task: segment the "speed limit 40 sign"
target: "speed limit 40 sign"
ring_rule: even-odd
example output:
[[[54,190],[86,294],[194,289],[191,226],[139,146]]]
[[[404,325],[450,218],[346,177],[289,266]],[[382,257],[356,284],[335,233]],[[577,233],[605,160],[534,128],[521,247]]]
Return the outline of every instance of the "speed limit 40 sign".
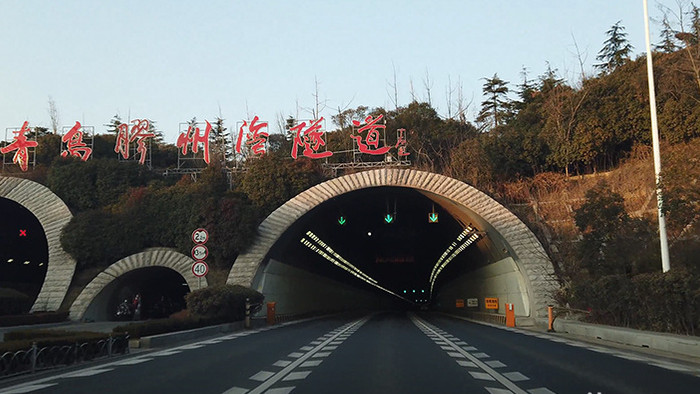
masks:
[[[192,266],[192,270],[193,274],[197,277],[204,277],[208,272],[208,265],[203,261],[196,261]]]

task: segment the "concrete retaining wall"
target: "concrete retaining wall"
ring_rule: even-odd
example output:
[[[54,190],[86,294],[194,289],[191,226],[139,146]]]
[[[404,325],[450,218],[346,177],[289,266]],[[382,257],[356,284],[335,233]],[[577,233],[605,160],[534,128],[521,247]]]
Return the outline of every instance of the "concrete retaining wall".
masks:
[[[556,319],[554,323],[554,329],[558,332],[565,332],[579,336],[622,344],[659,350],[671,353],[694,357],[700,357],[700,337],[695,337],[653,332],[637,330],[628,328],[591,324],[563,319]],[[546,325],[546,321],[539,320],[539,323]]]

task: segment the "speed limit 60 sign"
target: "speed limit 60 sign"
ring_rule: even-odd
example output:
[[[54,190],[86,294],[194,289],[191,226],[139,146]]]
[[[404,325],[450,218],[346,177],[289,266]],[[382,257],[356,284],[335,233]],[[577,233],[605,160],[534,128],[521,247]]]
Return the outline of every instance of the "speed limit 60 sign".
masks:
[[[208,272],[208,265],[203,261],[196,261],[192,266],[192,270],[193,274],[197,277],[201,277],[205,276]]]

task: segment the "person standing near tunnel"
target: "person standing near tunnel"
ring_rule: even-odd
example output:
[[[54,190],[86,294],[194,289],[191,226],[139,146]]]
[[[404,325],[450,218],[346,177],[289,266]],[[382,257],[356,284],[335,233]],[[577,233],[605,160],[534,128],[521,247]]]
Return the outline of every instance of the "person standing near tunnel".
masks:
[[[134,297],[132,304],[132,305],[134,312],[133,316],[133,320],[140,320],[141,318],[141,309],[142,305],[140,293],[137,293]]]

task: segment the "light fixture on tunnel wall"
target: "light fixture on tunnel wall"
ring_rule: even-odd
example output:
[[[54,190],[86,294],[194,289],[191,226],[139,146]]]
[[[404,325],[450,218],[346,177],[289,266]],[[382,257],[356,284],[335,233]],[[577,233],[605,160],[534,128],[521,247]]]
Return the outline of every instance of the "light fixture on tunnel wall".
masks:
[[[430,292],[431,298],[434,289],[434,285],[439,275],[442,271],[452,260],[469,246],[480,238],[484,233],[479,231],[470,224],[459,234],[455,242],[451,243],[438,260],[434,266],[429,279],[430,285]]]
[[[309,239],[302,237],[300,242],[307,247],[321,256],[328,261],[341,268],[364,282],[408,302],[407,299],[379,285],[377,281],[369,276],[353,265],[336,252],[311,231],[307,231],[306,235]]]

